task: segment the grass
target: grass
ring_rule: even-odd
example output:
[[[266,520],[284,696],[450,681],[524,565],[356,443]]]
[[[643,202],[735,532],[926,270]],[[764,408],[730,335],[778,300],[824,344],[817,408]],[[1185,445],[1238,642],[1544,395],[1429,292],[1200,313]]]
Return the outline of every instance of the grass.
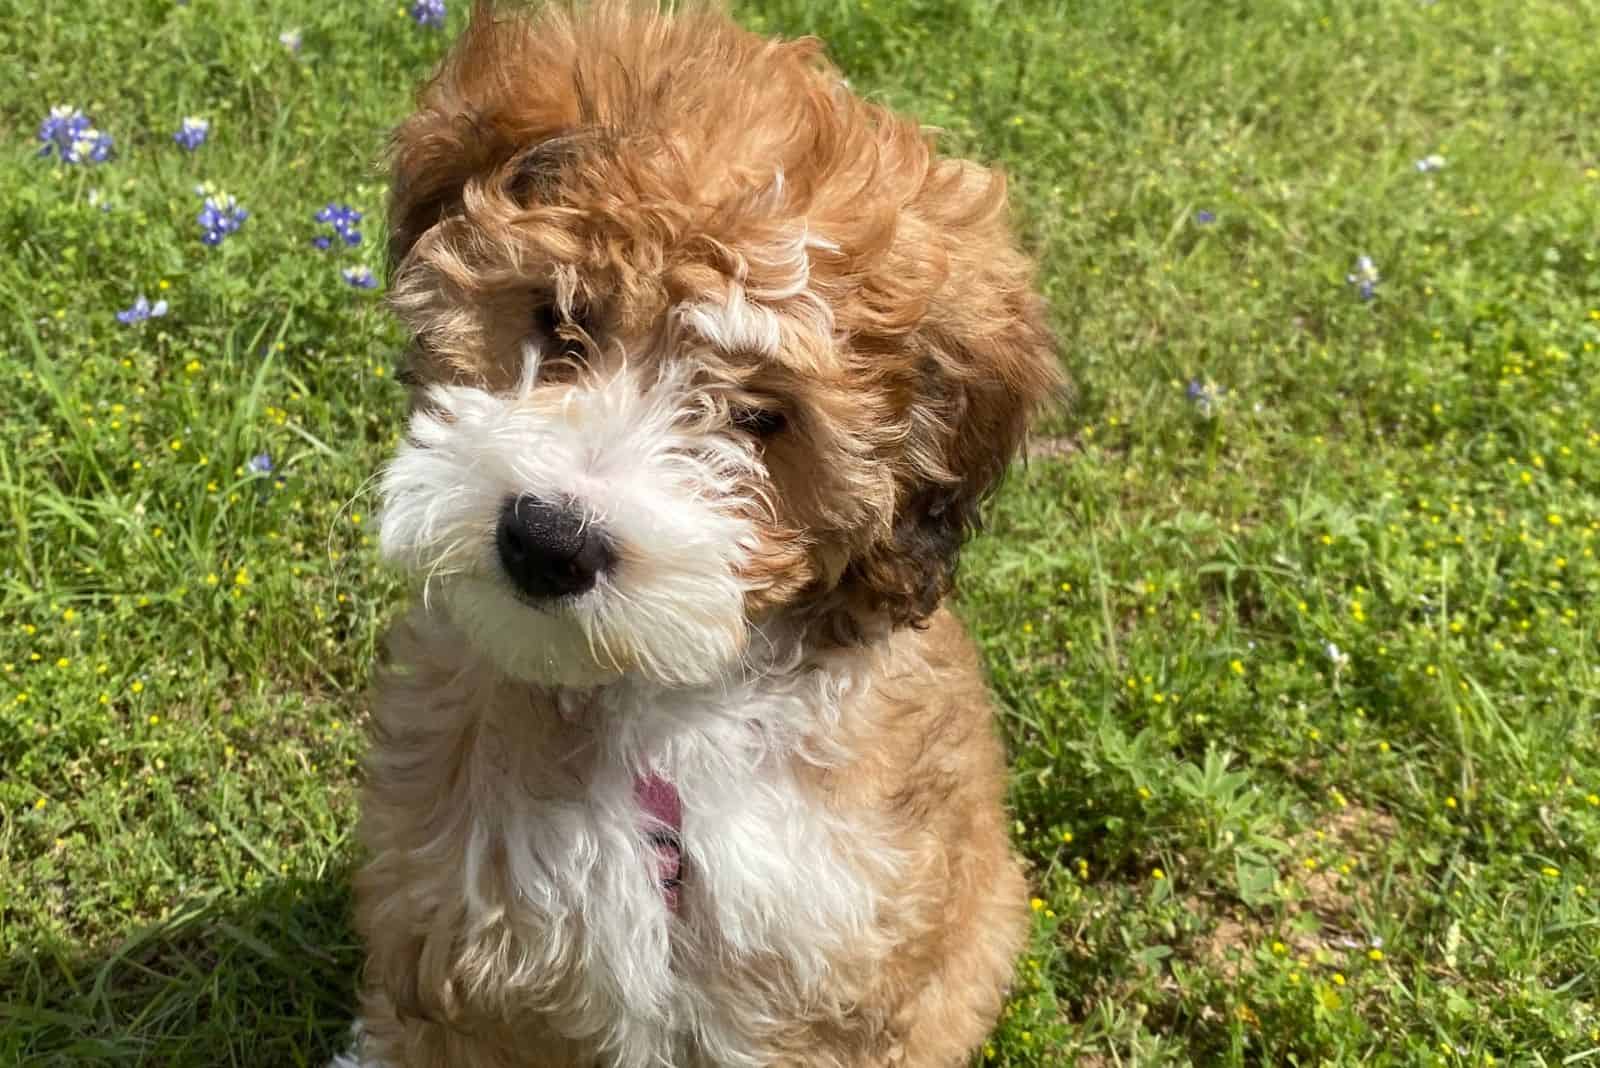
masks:
[[[960,602],[991,663],[1015,763],[1016,838],[1034,866],[1036,934],[986,1061],[998,1065],[1218,1064],[1541,1065],[1600,1063],[1600,748],[1596,636],[1600,620],[1600,264],[1600,10],[1588,3],[1283,0],[1251,5],[963,0],[747,0],[738,13],[761,30],[820,33],[856,88],[942,126],[951,146],[1008,167],[1078,395],[1043,431],[966,558]],[[375,294],[346,286],[340,267],[379,264],[380,142],[446,40],[388,6],[89,0],[45,7],[0,0],[6,25],[24,25],[0,77],[0,512],[9,531],[0,556],[0,1064],[318,1064],[344,1040],[360,953],[346,920],[363,687],[378,634],[402,592],[374,563],[368,482],[400,427],[401,396],[389,373],[401,340]],[[56,103],[76,102],[117,139],[115,160],[89,169],[34,158],[37,122]],[[199,182],[231,191],[253,214],[220,248],[199,244]],[[369,212],[362,245],[317,253],[310,214],[332,199]],[[170,142],[183,114],[212,119],[211,141],[190,156]],[[112,317],[141,293],[171,302],[167,316],[126,327]],[[1383,275],[1370,302],[1344,280],[1364,253]]]

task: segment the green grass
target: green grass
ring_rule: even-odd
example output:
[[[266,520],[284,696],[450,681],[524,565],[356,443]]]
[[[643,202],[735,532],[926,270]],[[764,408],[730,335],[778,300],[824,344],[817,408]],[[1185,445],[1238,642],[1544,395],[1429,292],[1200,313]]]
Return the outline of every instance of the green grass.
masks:
[[[1600,1064],[1600,676],[1600,354],[1600,9],[1591,3],[1280,0],[1271,3],[748,0],[739,14],[762,30],[820,33],[858,90],[920,114],[959,149],[1006,165],[1051,301],[1077,399],[1045,427],[966,559],[960,601],[992,664],[1015,762],[1016,837],[1034,866],[1037,933],[987,1060],[995,1064]],[[0,3],[0,22],[15,28],[0,83],[0,584],[0,1064],[317,1064],[344,1039],[360,955],[346,916],[363,691],[377,637],[402,591],[375,563],[368,482],[399,429],[403,400],[389,373],[401,339],[376,296],[345,287],[336,268],[379,260],[382,137],[445,42],[382,4],[73,3]],[[86,170],[34,158],[36,123],[57,102],[77,103],[118,140],[116,161]],[[206,180],[237,195],[253,217],[218,250],[199,244],[193,185]],[[332,199],[370,211],[366,243],[335,254],[310,251],[311,212]],[[170,315],[130,329],[112,318],[140,292],[170,300]],[[211,142],[189,157],[169,140],[184,113],[213,119]],[[1343,280],[1363,252],[1384,275],[1370,304]],[[1217,392],[1208,415],[1184,395],[1192,378]],[[252,477],[246,462],[265,450],[276,477]],[[276,38],[298,25],[305,45],[293,55]]]

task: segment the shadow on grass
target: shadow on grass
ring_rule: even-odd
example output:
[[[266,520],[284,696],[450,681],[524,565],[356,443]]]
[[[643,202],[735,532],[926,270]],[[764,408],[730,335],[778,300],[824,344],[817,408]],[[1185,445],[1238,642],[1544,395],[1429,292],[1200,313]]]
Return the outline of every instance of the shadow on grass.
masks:
[[[61,944],[41,944],[0,964],[0,1064],[47,1066],[119,1064],[237,1066],[323,1065],[347,1043],[361,953],[350,923],[350,871],[338,870],[317,881],[285,879],[249,896],[176,911],[175,917],[96,952]]]

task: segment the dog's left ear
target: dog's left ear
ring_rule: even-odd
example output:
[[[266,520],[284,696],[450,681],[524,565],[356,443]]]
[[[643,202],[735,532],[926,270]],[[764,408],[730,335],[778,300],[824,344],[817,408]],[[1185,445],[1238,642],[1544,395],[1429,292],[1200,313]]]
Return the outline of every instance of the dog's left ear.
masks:
[[[442,219],[462,209],[473,183],[504,179],[513,187],[531,176],[517,173],[517,161],[585,122],[580,48],[577,41],[581,4],[553,3],[539,8],[537,19],[516,5],[498,5],[492,0],[474,0],[470,21],[421,92],[414,112],[392,132],[390,143],[389,259],[391,270],[401,264],[419,239]],[[530,162],[545,167],[564,158],[558,154]]]
[[[921,216],[911,231],[942,280],[916,327],[901,342],[911,363],[911,400],[901,464],[897,465],[897,506],[889,532],[852,557],[840,587],[847,606],[840,622],[859,639],[884,622],[893,627],[923,623],[953,586],[960,549],[979,524],[982,503],[999,485],[1037,412],[1065,390],[1044,300],[1036,293],[1033,263],[1016,248],[1007,216],[1004,182],[1000,176],[966,163],[945,163],[923,187],[917,206]]]
[[[516,151],[527,117],[515,114],[515,74],[520,53],[527,48],[527,30],[520,21],[496,14],[493,3],[477,0],[469,23],[418,96],[416,109],[394,130],[390,138],[389,265],[393,271],[425,232],[461,205],[465,184],[472,176],[484,173]]]

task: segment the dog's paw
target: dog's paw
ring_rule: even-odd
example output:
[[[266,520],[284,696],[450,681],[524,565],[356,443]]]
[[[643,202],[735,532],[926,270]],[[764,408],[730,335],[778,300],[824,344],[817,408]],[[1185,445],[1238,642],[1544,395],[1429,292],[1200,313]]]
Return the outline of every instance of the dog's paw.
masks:
[[[390,1068],[387,1063],[367,1056],[364,1050],[364,1033],[361,1023],[358,1021],[351,1025],[351,1040],[348,1052],[338,1055],[328,1064],[327,1068]]]

